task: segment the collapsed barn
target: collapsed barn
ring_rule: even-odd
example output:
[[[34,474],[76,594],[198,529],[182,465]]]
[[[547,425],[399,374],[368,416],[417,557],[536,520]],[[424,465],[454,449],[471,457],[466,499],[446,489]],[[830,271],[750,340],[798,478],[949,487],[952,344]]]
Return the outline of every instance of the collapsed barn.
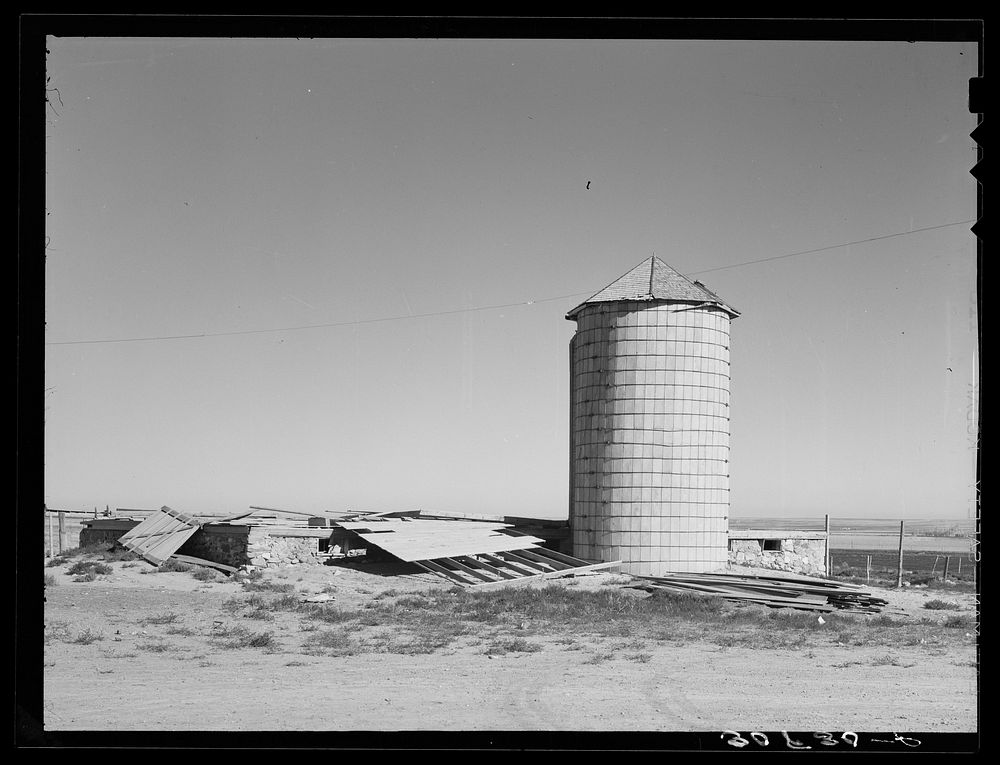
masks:
[[[578,326],[570,344],[570,476],[568,521],[421,512],[311,514],[257,507],[230,517],[188,515],[164,506],[160,511],[129,511],[86,522],[80,545],[115,542],[158,566],[173,557],[231,572],[357,557],[394,560],[461,586],[502,585],[609,569],[642,579],[644,588],[664,588],[808,608],[826,603],[824,597],[833,591],[837,608],[860,602],[854,593],[840,598],[843,587],[770,577],[734,578],[724,572],[733,564],[804,574],[826,573],[828,533],[729,531],[730,367],[730,322],[740,314],[702,283],[688,279],[654,256],[644,261],[566,314]]]

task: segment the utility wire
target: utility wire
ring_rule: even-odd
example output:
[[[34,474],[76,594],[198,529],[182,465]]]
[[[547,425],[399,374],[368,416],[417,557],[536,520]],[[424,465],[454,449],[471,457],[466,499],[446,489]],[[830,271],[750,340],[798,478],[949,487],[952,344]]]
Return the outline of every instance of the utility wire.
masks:
[[[909,231],[890,234],[813,249],[765,258],[731,265],[691,272],[691,275],[697,275],[767,262],[844,247],[902,236],[953,226],[976,222],[975,218],[968,220],[914,229]]]
[[[162,336],[45,342],[47,346],[159,341],[247,335],[360,325],[401,320],[425,318],[463,313],[518,307],[594,294],[593,289],[584,292],[517,302],[412,314],[390,316],[367,319],[263,329]],[[691,272],[691,276],[737,268],[845,247],[975,222],[975,219],[961,221],[920,228],[833,245]]]

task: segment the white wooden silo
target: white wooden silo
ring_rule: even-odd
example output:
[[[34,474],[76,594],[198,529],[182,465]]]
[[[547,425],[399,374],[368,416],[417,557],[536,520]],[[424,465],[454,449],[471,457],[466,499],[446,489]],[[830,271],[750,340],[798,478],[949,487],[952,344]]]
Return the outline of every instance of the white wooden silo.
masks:
[[[729,497],[729,337],[730,321],[740,314],[699,282],[692,282],[653,256],[566,314],[578,324],[571,343],[570,466],[570,521],[574,556],[596,560],[622,560],[621,571],[641,575],[712,571],[727,564]]]

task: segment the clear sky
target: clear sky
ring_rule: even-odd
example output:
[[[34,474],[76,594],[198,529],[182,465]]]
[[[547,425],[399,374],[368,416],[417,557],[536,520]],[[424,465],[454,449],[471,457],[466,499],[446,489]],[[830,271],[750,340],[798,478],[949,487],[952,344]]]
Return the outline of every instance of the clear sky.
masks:
[[[703,282],[741,313],[732,330],[732,516],[969,517],[974,508],[976,383],[975,237],[968,229],[976,214],[974,116],[968,112],[968,80],[977,74],[973,43],[410,39],[144,39],[50,38],[47,71],[58,94],[46,124],[46,206],[45,501],[51,508],[170,507],[193,512],[240,510],[252,504],[307,511],[411,508],[566,517],[568,496],[568,310],[652,254]],[[830,249],[748,265],[741,264],[820,248]]]

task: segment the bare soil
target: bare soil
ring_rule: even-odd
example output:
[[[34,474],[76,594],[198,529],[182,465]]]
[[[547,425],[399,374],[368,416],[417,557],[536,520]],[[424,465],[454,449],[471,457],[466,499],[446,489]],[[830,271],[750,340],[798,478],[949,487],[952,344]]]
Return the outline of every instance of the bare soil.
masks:
[[[65,572],[69,564],[45,569],[54,582],[45,587],[44,724],[47,731],[650,731],[790,730],[973,732],[977,730],[977,654],[975,628],[948,630],[949,639],[909,645],[839,645],[818,630],[814,640],[783,648],[729,647],[707,633],[682,642],[630,635],[607,636],[532,629],[532,625],[483,626],[432,652],[363,651],[340,656],[313,650],[309,642],[318,626],[293,610],[253,614],[244,605],[251,592],[237,581],[201,582],[189,572],[159,573],[145,562],[111,562],[112,573],[81,583]],[[325,599],[340,609],[358,609],[401,594],[446,591],[451,585],[433,576],[389,565],[355,564],[336,566],[294,566],[266,572],[263,586],[286,585],[284,596]],[[897,620],[946,619],[975,613],[975,594],[931,589],[879,590]],[[570,588],[622,588],[627,578],[609,573],[555,580]],[[233,647],[226,637],[237,633],[269,636],[269,645]],[[530,650],[498,650],[494,647],[524,635]],[[956,608],[933,610],[922,607],[932,598],[953,602]]]

